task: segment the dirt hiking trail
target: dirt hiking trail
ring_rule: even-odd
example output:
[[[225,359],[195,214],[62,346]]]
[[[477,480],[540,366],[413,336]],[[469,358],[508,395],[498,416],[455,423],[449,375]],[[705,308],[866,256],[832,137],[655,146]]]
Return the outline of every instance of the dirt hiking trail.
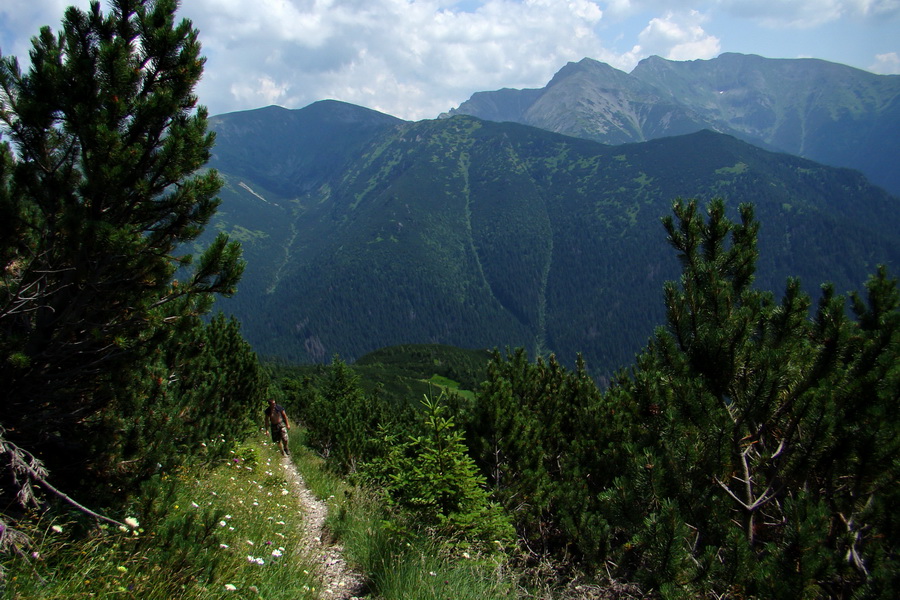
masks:
[[[321,582],[322,588],[319,596],[325,600],[366,600],[364,579],[362,575],[350,569],[343,556],[342,546],[327,539],[324,525],[328,510],[325,502],[318,500],[309,489],[295,465],[289,456],[281,456],[281,463],[292,493],[297,499],[301,509],[305,515],[304,528],[300,545],[316,568],[316,575]]]

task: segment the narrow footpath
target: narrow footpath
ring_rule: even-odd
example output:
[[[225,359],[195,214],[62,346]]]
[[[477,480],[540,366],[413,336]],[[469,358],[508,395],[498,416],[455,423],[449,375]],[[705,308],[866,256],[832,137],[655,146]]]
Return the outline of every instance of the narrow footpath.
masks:
[[[291,489],[306,517],[301,545],[317,569],[317,574],[322,586],[320,597],[326,600],[361,600],[367,597],[364,591],[364,578],[358,573],[350,569],[343,556],[343,547],[339,544],[330,542],[325,536],[324,525],[328,510],[325,503],[317,499],[309,489],[290,457],[282,457],[282,466]]]

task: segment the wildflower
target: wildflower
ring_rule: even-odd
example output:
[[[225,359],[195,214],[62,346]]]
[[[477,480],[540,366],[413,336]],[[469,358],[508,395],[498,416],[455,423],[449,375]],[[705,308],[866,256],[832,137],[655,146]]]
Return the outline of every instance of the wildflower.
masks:
[[[58,533],[62,533],[63,529],[60,525],[53,525],[51,528],[54,532]]]
[[[136,518],[132,517],[127,517],[124,519],[124,523],[133,529],[137,528],[140,524]]]
[[[251,545],[251,546],[255,545],[253,541],[249,540],[247,540],[247,544]]]
[[[224,586],[225,590],[230,592],[232,591],[236,591],[237,587],[232,584],[225,584]]]
[[[191,504],[192,507],[195,508],[199,508],[199,505],[195,502],[192,501]]]
[[[35,551],[31,553],[31,555],[33,559],[39,560],[41,558],[39,552]]]
[[[124,533],[126,533],[128,532],[128,528],[123,525],[118,526],[118,530]]]
[[[265,562],[263,558],[259,557],[257,557],[255,563],[261,566],[265,564]]]
[[[280,550],[276,549],[272,551],[271,554],[274,558],[278,558],[282,556],[283,554],[284,553]]]
[[[438,574],[434,571],[430,571],[429,574],[430,576],[434,577]]]
[[[224,518],[227,520],[229,520],[233,517],[229,514],[226,514]]]
[[[226,521],[222,520],[219,522],[219,526],[221,527],[225,527],[227,525]]]
[[[229,547],[229,545],[224,543],[220,543],[219,547],[222,549],[228,549]]]
[[[121,566],[121,565],[117,567],[117,571],[118,571],[121,573],[125,573],[129,570],[124,566]]]

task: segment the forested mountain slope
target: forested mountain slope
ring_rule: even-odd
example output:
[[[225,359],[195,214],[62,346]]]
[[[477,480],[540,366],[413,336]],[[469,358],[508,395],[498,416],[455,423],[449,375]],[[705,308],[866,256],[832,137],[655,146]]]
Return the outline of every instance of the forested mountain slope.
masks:
[[[281,109],[257,111],[258,122],[241,136],[231,124],[246,114],[222,115],[213,121],[220,134],[211,166],[219,168],[227,183],[216,227],[243,241],[248,268],[237,295],[221,306],[237,315],[257,352],[302,362],[326,361],[336,352],[349,361],[382,346],[405,343],[440,343],[471,348],[522,346],[535,353],[554,352],[569,365],[580,351],[596,376],[626,365],[662,320],[662,283],[679,275],[677,259],[670,254],[659,218],[670,213],[673,198],[725,196],[732,210],[741,202],[753,202],[762,225],[759,286],[780,291],[787,276],[798,275],[814,296],[821,281],[834,281],[840,291],[858,288],[879,262],[900,265],[897,200],[871,185],[857,172],[825,167],[800,158],[768,152],[725,135],[706,132],[614,147],[511,123],[494,123],[467,117],[407,123],[341,103],[319,103],[295,113],[316,112],[317,137],[286,139]],[[254,148],[237,167],[228,160],[235,144]],[[308,165],[282,178],[272,165]]]
[[[773,59],[727,52],[712,60],[672,61],[655,56],[642,60],[630,74],[588,58],[564,66],[543,89],[505,90],[477,93],[449,114],[466,114],[496,121],[513,121],[605,143],[635,142],[693,132],[706,128],[730,134],[765,148],[791,153],[827,164],[857,169],[896,195],[900,193],[900,171],[895,167],[900,159],[900,76],[875,74],[838,64],[815,59]]]

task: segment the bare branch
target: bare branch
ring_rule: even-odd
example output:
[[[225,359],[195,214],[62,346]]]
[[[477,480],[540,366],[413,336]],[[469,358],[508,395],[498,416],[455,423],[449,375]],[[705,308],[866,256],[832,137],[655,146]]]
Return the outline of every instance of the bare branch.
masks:
[[[37,505],[37,500],[33,488],[33,483],[37,483],[78,510],[95,518],[125,528],[125,524],[100,514],[84,506],[50,484],[46,479],[48,474],[41,461],[28,452],[20,448],[5,438],[5,430],[0,426],[0,455],[8,456],[9,465],[13,474],[14,484],[20,488],[16,499],[23,505],[32,504]],[[21,474],[28,477],[20,479]]]

